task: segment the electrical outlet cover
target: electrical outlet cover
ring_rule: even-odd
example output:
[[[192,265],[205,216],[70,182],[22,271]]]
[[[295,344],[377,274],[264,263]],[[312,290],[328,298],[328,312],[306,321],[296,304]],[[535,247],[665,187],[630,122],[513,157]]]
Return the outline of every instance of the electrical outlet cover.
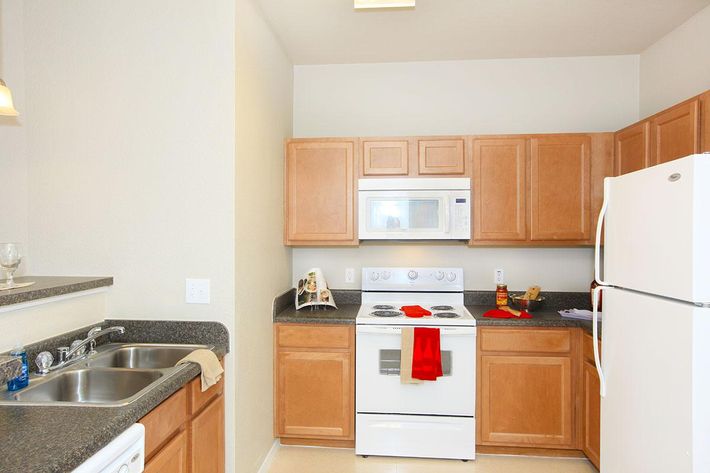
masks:
[[[191,304],[210,304],[210,279],[187,279],[186,281],[186,303]]]
[[[505,273],[503,269],[496,269],[494,272],[494,280],[495,284],[504,284],[505,282]]]

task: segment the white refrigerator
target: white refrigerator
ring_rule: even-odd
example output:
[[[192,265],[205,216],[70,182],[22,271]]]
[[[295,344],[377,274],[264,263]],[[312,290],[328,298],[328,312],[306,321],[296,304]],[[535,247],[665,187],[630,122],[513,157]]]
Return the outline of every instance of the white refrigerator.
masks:
[[[710,153],[691,156],[618,177],[605,179],[605,199],[597,230],[597,242],[595,250],[595,275],[603,295],[602,350],[595,346],[595,356],[601,384],[601,473],[710,473]],[[605,237],[601,243],[602,223]]]

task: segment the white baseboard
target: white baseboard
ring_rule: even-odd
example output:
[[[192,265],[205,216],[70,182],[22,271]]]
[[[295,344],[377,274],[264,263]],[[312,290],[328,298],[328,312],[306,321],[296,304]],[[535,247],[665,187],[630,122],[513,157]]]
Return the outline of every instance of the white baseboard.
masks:
[[[258,473],[268,473],[269,470],[274,458],[280,447],[280,443],[279,439],[275,439],[261,466],[258,471]]]

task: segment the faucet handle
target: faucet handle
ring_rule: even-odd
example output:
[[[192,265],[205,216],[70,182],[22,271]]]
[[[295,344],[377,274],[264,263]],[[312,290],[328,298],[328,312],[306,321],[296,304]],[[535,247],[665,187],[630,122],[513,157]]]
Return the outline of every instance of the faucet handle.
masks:
[[[75,358],[83,355],[86,351],[86,347],[80,345],[82,345],[83,341],[81,340],[75,340],[71,343],[70,347],[70,351],[71,351],[80,346],[82,347],[78,349],[79,350],[74,353],[73,358]]]
[[[90,330],[88,333],[88,337],[92,337],[93,336],[97,333],[103,330],[104,329],[100,326],[96,326],[91,329]]]
[[[70,349],[69,347],[63,346],[57,348],[58,358],[58,362],[61,363],[65,362],[67,359],[67,355]]]
[[[42,351],[44,352],[39,353],[36,358],[35,362],[38,367],[38,374],[43,375],[49,373],[49,369],[53,363],[54,359],[51,353],[47,351]]]

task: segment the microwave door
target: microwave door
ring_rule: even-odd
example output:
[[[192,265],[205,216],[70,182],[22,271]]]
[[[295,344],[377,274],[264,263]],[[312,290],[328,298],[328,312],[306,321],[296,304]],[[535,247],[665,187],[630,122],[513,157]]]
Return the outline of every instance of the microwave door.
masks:
[[[449,196],[441,192],[437,193],[433,192],[421,193],[402,191],[361,191],[359,195],[360,213],[360,239],[450,239],[451,224],[451,208]]]

